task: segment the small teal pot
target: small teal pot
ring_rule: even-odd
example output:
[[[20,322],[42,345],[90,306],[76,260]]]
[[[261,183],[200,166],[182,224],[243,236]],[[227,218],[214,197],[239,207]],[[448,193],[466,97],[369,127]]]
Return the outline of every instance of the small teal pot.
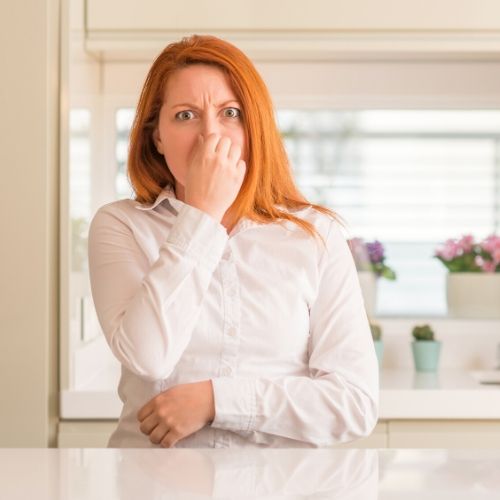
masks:
[[[421,372],[436,372],[438,367],[439,358],[441,349],[441,341],[436,341],[422,340],[420,341],[413,341],[411,345],[412,349],[415,367],[416,371]]]
[[[374,340],[374,344],[377,358],[378,361],[379,369],[381,369],[382,365],[384,347],[383,342],[382,340]]]

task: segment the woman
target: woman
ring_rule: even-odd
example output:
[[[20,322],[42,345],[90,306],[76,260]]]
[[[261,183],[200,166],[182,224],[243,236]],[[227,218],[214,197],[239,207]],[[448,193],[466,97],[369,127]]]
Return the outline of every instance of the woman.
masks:
[[[340,227],[339,216],[327,208],[306,202],[295,186],[277,126],[268,90],[250,60],[232,44],[211,36],[193,36],[167,46],[152,65],[140,97],[130,139],[128,173],[137,198],[103,205],[93,218],[89,236],[89,257],[92,292],[98,317],[109,346],[123,367],[118,392],[124,405],[119,423],[107,446],[114,447],[235,447],[239,446],[304,447],[330,446],[369,435],[376,424],[378,409],[378,366],[354,262]]]

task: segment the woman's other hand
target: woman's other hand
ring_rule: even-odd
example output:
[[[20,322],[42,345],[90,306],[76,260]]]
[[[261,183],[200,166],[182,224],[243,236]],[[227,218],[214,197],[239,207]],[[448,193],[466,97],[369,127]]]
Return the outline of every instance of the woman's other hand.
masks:
[[[229,137],[220,135],[212,132],[205,140],[201,134],[198,137],[198,141],[193,149],[187,170],[185,190],[185,202],[208,213],[220,221],[237,196],[243,182],[246,170],[246,163],[241,158],[241,148],[238,144],[234,144]]]
[[[139,410],[137,417],[140,423],[140,431],[147,435],[152,443],[159,444],[163,447],[173,447],[176,442],[192,434],[200,429],[215,418],[215,408],[212,384],[211,379],[200,382],[176,385],[159,394]]]

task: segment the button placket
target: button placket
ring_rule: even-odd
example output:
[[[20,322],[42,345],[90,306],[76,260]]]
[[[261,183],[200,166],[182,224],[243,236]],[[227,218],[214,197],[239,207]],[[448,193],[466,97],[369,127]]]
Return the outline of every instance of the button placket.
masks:
[[[237,334],[239,330],[240,320],[240,305],[239,286],[236,266],[229,251],[229,259],[223,263],[221,271],[223,292],[224,312],[223,335],[220,372],[222,376],[233,376],[237,365],[239,338]]]
[[[230,247],[225,253],[228,258],[220,260],[220,274],[222,290],[223,314],[223,327],[222,344],[219,371],[219,376],[224,377],[229,377],[234,376],[237,365],[237,360],[239,345],[240,309],[239,282],[235,264],[232,258]],[[219,448],[230,447],[230,442],[229,437],[223,432],[216,432],[214,438],[214,447]]]

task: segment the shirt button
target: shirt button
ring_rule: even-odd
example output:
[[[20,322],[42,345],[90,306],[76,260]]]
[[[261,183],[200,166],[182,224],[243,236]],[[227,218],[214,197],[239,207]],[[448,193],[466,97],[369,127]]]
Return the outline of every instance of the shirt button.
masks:
[[[227,367],[222,369],[222,374],[226,376],[227,376],[231,375],[232,371],[232,369]]]

